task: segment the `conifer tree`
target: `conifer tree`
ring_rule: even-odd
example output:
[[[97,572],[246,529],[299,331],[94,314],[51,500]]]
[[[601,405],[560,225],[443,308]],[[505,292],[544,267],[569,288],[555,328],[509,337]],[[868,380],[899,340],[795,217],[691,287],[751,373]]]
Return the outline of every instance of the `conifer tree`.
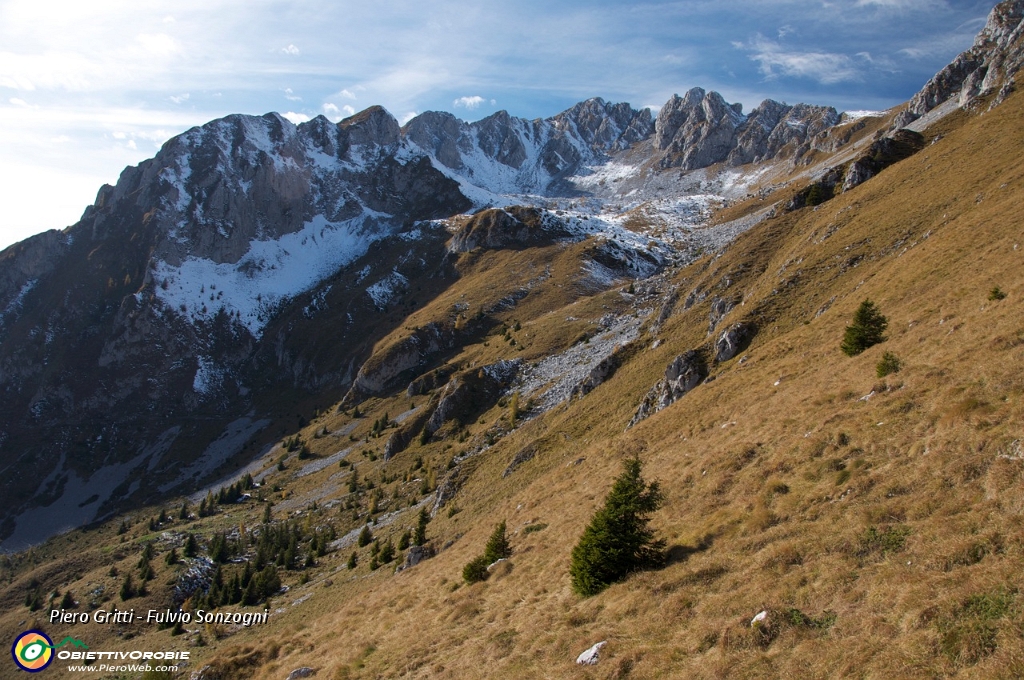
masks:
[[[373,537],[368,525],[364,525],[357,539],[357,543],[359,547],[364,547],[371,542]]]
[[[502,521],[494,530],[486,543],[483,557],[488,565],[493,563],[500,559],[511,557],[512,552],[506,531],[506,522]]]
[[[884,332],[888,324],[887,318],[879,312],[876,306],[869,299],[865,299],[855,312],[852,325],[846,327],[843,340],[841,344],[841,350],[848,356],[854,356],[860,354],[868,348],[885,340]]]
[[[642,466],[638,457],[624,460],[623,470],[605,500],[604,507],[597,511],[572,552],[570,571],[573,589],[579,594],[585,596],[595,595],[633,571],[660,565],[664,562],[664,541],[655,539],[653,530],[648,526],[649,516],[661,506],[663,497],[657,482],[645,482],[641,475]]]
[[[429,513],[424,506],[420,511],[418,518],[418,522],[413,539],[413,544],[417,546],[423,546],[426,542],[426,527],[430,520]]]

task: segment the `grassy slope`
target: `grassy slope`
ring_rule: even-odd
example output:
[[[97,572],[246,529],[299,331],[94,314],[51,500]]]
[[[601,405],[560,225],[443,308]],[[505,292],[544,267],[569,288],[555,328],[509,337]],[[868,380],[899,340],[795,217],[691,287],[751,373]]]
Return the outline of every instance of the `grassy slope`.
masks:
[[[817,208],[775,217],[742,236],[720,257],[699,262],[675,274],[681,301],[698,285],[711,295],[686,311],[681,302],[659,333],[660,346],[642,351],[590,396],[524,424],[465,467],[469,477],[455,502],[458,514],[439,513],[427,530],[437,547],[455,541],[434,559],[394,577],[388,567],[369,573],[366,548],[354,575],[342,567],[351,549],[324,558],[307,586],[285,576],[293,590],[272,605],[287,609],[267,627],[243,632],[194,651],[233,668],[231,677],[277,678],[304,664],[320,669],[319,677],[831,677],[1020,676],[1024,671],[1019,564],[1024,550],[1024,462],[1021,447],[1024,341],[1024,246],[1018,219],[1024,171],[1021,95],[982,117],[947,122],[943,139],[856,189]],[[639,575],[583,601],[568,588],[569,551],[619,469],[621,457],[642,449],[646,476],[660,480],[668,500],[653,522],[672,547],[669,566]],[[628,432],[622,432],[638,402],[676,354],[705,343],[711,296],[743,298],[723,323],[754,319],[761,330],[745,356],[712,369],[717,378]],[[63,537],[27,556],[0,600],[4,633],[29,621],[20,601],[27,578],[74,574],[74,591],[103,580],[111,562],[130,570],[138,556],[128,547],[118,562],[115,534],[107,527]],[[538,354],[586,329],[564,323],[567,315],[590,320],[617,306],[617,292],[587,299],[560,313],[541,313],[570,301],[571,253],[545,251],[557,276],[510,315],[522,320],[526,351],[514,352],[496,336],[465,351],[456,362]],[[873,299],[890,320],[889,341],[851,359],[837,350],[844,327],[863,298]],[[486,583],[459,587],[461,566],[478,554],[495,523],[507,519],[516,555]],[[506,415],[496,406],[465,430],[467,441],[415,445],[387,464],[401,476],[418,454],[437,470]],[[469,264],[461,289],[470,297],[489,297],[485,273],[504,262],[487,255]],[[766,607],[779,622],[792,607],[824,625],[775,624],[767,637],[750,630],[749,619]],[[273,477],[301,507],[338,467],[307,478]],[[361,438],[375,417],[408,409],[407,396],[367,402],[353,435]],[[305,435],[318,455],[339,450],[338,438],[311,439],[314,427],[342,431],[349,419],[333,412],[310,425]],[[259,508],[241,508],[201,522],[207,528],[256,522]],[[579,669],[572,659],[594,642],[610,640],[598,667]],[[412,476],[384,485],[395,504],[419,496]],[[500,477],[514,453],[532,441],[540,453],[507,478]],[[906,367],[880,381],[874,367],[885,350],[896,353]],[[144,627],[143,640],[158,648],[186,646],[188,641]],[[79,552],[58,568],[30,564],[70,548]],[[416,521],[411,510],[378,535],[396,535]],[[353,453],[364,477],[381,466]],[[1001,302],[986,299],[994,285],[1008,294]],[[141,525],[128,534],[128,546],[144,538]],[[444,295],[436,314],[446,313],[455,299]],[[157,556],[158,583],[170,574]],[[76,628],[77,633],[105,636],[103,629]],[[529,523],[545,523],[542,531],[524,533]],[[527,268],[524,252],[509,259]],[[381,447],[373,438],[357,449]],[[345,512],[327,512],[352,524]]]

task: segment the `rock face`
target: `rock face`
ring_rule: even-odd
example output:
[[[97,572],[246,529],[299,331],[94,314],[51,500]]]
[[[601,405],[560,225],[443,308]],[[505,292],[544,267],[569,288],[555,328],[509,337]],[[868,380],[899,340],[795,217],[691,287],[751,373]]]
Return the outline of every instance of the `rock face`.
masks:
[[[842,186],[842,191],[846,191],[866,181],[877,174],[883,169],[920,151],[924,145],[924,137],[919,133],[905,129],[900,129],[872,143],[868,150],[861,156],[851,163],[847,170]]]
[[[1024,60],[1024,0],[1007,0],[996,5],[990,13],[986,24],[970,49],[962,53],[931,79],[911,100],[906,113],[896,122],[900,128],[954,97],[960,107],[964,107],[980,97],[997,92],[995,104],[1005,98],[1015,87],[1016,76]]]
[[[449,244],[449,250],[454,253],[468,252],[477,248],[492,249],[515,248],[524,248],[551,244],[557,240],[567,238],[572,235],[564,226],[552,217],[550,213],[533,208],[521,207],[512,207],[505,209],[494,209],[481,211],[468,220],[452,238]]]
[[[669,406],[702,382],[708,373],[698,352],[691,350],[677,357],[668,365],[664,377],[647,394],[627,427],[631,427],[653,414]]]
[[[619,366],[620,362],[620,358],[618,353],[613,353],[598,363],[587,375],[582,381],[573,388],[572,394],[572,398],[583,398],[612,376]]]
[[[691,170],[723,162],[735,166],[784,155],[798,157],[808,150],[811,139],[840,122],[840,115],[834,108],[803,105],[789,106],[767,99],[745,117],[738,104],[729,104],[716,92],[706,92],[700,88],[693,88],[682,97],[675,95],[660,109],[655,125],[654,146],[665,154],[661,161],[662,167],[676,167]]]
[[[409,336],[375,353],[361,367],[353,383],[352,392],[356,394],[369,395],[379,394],[398,383],[411,371],[426,365],[430,356],[455,346],[456,334],[454,328],[434,323],[430,323],[416,330]]]
[[[741,322],[730,326],[722,332],[715,344],[715,362],[724,362],[733,358],[747,346],[756,333],[756,329],[752,324]]]
[[[519,368],[520,362],[516,361],[503,361],[478,369],[472,369],[454,377],[442,390],[436,407],[425,425],[425,429],[432,434],[438,430],[449,420],[464,420],[489,407],[496,402],[502,392],[511,382]]]

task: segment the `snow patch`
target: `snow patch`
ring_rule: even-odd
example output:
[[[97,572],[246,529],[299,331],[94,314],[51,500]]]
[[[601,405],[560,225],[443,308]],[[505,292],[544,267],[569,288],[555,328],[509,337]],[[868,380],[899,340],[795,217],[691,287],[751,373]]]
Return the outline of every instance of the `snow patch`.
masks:
[[[0,314],[0,325],[2,325],[7,317],[11,314],[17,312],[21,308],[24,299],[30,291],[34,288],[37,283],[38,279],[32,279],[24,283],[17,294],[8,304]]]
[[[397,271],[393,271],[383,279],[373,284],[366,289],[367,294],[369,295],[377,309],[381,310],[398,294],[406,290],[408,282],[407,278]]]
[[[247,253],[236,263],[217,263],[205,258],[189,257],[179,267],[163,262],[156,264],[155,279],[166,281],[167,286],[157,286],[156,293],[164,304],[193,323],[212,321],[222,311],[229,319],[247,328],[258,339],[273,314],[281,304],[308,290],[333,274],[341,267],[365,253],[375,235],[376,216],[365,214],[356,219],[331,224],[323,215],[318,215],[300,230],[275,240],[252,240]]]

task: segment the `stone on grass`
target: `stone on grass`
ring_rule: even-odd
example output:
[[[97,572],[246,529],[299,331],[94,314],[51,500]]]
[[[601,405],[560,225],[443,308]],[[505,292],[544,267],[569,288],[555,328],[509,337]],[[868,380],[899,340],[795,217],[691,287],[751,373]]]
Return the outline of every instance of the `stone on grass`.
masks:
[[[602,641],[597,643],[579,655],[576,660],[576,663],[580,665],[595,665],[598,663],[600,650],[607,644],[607,641]]]

